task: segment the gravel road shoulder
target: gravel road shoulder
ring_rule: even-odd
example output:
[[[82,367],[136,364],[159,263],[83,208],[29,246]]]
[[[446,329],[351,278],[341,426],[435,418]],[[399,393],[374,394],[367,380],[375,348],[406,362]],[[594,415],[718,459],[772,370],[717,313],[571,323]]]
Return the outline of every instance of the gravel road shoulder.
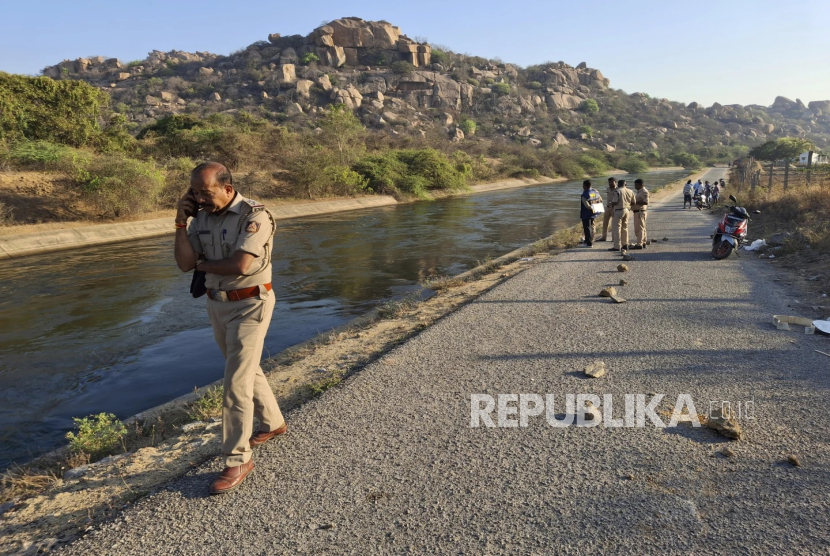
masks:
[[[828,338],[774,330],[770,316],[789,312],[793,294],[767,276],[763,261],[747,257],[713,261],[709,253],[712,218],[695,210],[682,210],[676,192],[650,214],[650,237],[668,240],[636,254],[627,273],[616,272],[619,256],[599,248],[571,250],[528,269],[409,340],[339,386],[289,414],[289,434],[258,449],[254,473],[235,493],[211,498],[205,493],[220,464],[217,459],[178,479],[59,552],[63,554],[215,554],[564,553],[826,553],[830,540],[830,421],[825,408],[830,384],[830,359],[813,350],[828,351]],[[561,401],[566,393],[611,394],[619,401],[626,394],[666,394],[657,413],[670,411],[678,394],[689,394],[702,414],[710,401],[754,402],[753,419],[743,419],[744,439],[733,442],[705,428],[550,427],[542,416],[531,418],[527,428],[470,428],[470,394],[488,394],[549,393]],[[598,358],[606,362],[609,374],[599,379],[584,379],[582,367]],[[615,285],[627,302],[619,305],[596,296],[601,287]],[[795,454],[801,466],[786,461]]]

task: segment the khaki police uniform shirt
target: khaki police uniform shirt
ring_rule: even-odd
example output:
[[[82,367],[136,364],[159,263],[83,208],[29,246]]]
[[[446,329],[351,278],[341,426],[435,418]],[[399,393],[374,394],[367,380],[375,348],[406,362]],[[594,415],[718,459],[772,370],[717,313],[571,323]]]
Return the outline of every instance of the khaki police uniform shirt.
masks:
[[[613,196],[615,191],[616,191],[616,188],[607,187],[606,205],[606,209],[611,209],[612,197]]]
[[[648,190],[644,187],[643,187],[635,192],[635,201],[639,206],[633,206],[632,209],[637,211],[642,210],[647,210],[647,205],[649,201],[649,194]],[[644,205],[640,207],[639,205]]]
[[[621,208],[619,192],[619,188],[609,188],[608,193],[609,191],[608,199],[609,207],[612,211],[618,209],[616,208]]]
[[[227,291],[271,283],[272,274],[271,263],[271,247],[274,230],[271,220],[263,205],[245,198],[237,191],[228,208],[219,215],[201,211],[191,221],[188,228],[188,236],[191,244],[196,252],[203,255],[206,260],[219,260],[229,258],[237,251],[243,251],[256,257],[246,275],[236,276],[223,276],[210,273],[206,274],[206,288]]]
[[[626,187],[618,188],[618,193],[620,201],[615,207],[617,209],[623,208],[627,209],[631,209],[631,206],[634,201],[635,196],[633,191]]]

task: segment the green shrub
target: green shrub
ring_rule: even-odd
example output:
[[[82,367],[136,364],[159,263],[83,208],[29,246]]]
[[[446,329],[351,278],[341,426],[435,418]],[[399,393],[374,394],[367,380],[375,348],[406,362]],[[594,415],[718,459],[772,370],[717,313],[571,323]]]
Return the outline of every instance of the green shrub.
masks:
[[[319,56],[314,53],[309,52],[302,56],[301,61],[302,65],[308,65],[313,62],[319,62],[320,60]]]
[[[578,159],[578,164],[586,171],[589,176],[594,176],[601,175],[607,172],[609,168],[605,161],[599,159],[583,153]]]
[[[595,99],[587,99],[582,102],[580,107],[585,113],[590,114],[597,114],[599,111],[599,106]]]
[[[466,136],[471,136],[475,134],[477,126],[476,122],[470,119],[466,118],[462,118],[458,126],[462,130]]]
[[[205,421],[210,418],[222,415],[223,395],[224,391],[223,386],[213,386],[208,388],[204,394],[196,400],[188,404],[188,417],[193,420],[198,421]]]
[[[648,165],[643,159],[635,155],[631,155],[623,159],[617,163],[620,169],[625,170],[627,173],[632,174],[644,172],[648,170]]]
[[[540,82],[536,81],[532,81],[527,84],[527,88],[533,90],[537,90],[542,88],[542,84]]]
[[[72,432],[67,433],[66,437],[69,441],[71,451],[75,453],[85,453],[95,458],[106,455],[118,447],[119,442],[127,433],[126,427],[115,415],[107,413],[102,413],[83,418],[73,418],[77,434]]]
[[[143,60],[134,60],[127,63],[128,67],[136,67],[141,65],[144,63]]]
[[[534,168],[522,168],[509,173],[510,177],[517,178],[530,178],[534,179],[538,178],[541,174],[538,169]]]
[[[78,147],[90,144],[101,132],[99,117],[109,102],[109,96],[83,81],[65,80],[56,81],[46,77],[31,77],[0,72],[0,141],[12,142],[23,140],[44,140]]]
[[[554,163],[557,173],[570,179],[578,179],[584,177],[585,171],[580,165],[580,164],[570,157],[562,157],[555,161]]]
[[[415,69],[414,65],[406,61],[397,61],[392,63],[390,67],[393,73],[400,75],[411,75]]]
[[[75,171],[75,181],[82,186],[83,195],[95,205],[100,215],[118,217],[150,211],[156,209],[165,186],[165,175],[153,162],[144,162],[118,155],[92,156],[88,161],[78,162]]]
[[[400,149],[366,156],[359,160],[352,166],[353,170],[363,176],[367,181],[368,188],[376,192],[408,197],[429,198],[428,190],[458,190],[466,188],[467,168],[454,166],[444,154],[432,149]]]
[[[467,82],[472,85],[476,87],[478,87],[480,86],[480,82],[476,79],[471,77],[467,79]]]
[[[485,78],[482,82],[487,85],[491,85],[495,84],[495,79],[493,78],[488,78],[490,77],[486,78]]]
[[[683,152],[671,154],[670,158],[674,163],[684,167],[686,169],[695,170],[702,167],[702,163],[695,155]]]
[[[326,174],[335,190],[335,193],[339,194],[352,195],[364,192],[368,186],[368,179],[359,173],[347,167],[337,166],[325,168]]]
[[[431,55],[431,62],[434,63],[446,64],[448,60],[447,54],[443,51],[433,47]]]
[[[20,141],[12,146],[6,156],[6,160],[16,168],[46,171],[67,170],[73,156],[77,151],[71,148],[46,141]]]
[[[583,125],[578,128],[578,133],[586,135],[589,139],[591,139],[593,135],[593,131],[594,131],[592,127],[585,125]]]
[[[495,83],[492,87],[492,91],[498,96],[502,96],[510,94],[510,85],[506,83]]]

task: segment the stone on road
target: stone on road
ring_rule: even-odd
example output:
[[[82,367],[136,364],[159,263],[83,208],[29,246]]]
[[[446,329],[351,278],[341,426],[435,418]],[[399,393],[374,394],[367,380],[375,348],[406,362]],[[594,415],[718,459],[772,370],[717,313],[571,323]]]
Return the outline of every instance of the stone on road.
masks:
[[[167,485],[81,539],[61,549],[61,554],[430,554],[445,553],[498,554],[826,553],[830,544],[830,421],[826,405],[830,383],[827,358],[815,353],[828,339],[778,331],[770,325],[771,314],[790,314],[791,293],[771,280],[769,263],[750,257],[712,260],[709,236],[716,222],[709,213],[683,209],[679,191],[650,211],[649,234],[673,239],[640,253],[627,276],[626,305],[609,304],[595,293],[615,283],[617,254],[597,249],[570,250],[531,267],[411,339],[332,390],[290,414],[290,433],[257,449],[253,473],[234,493],[209,498],[208,487],[221,465],[218,459]],[[625,394],[666,395],[653,411],[667,423],[679,394],[688,394],[700,415],[727,402],[740,414],[743,440],[730,440],[705,427],[613,427],[595,420],[580,426],[551,427],[544,412],[526,418],[526,426],[471,428],[471,395],[554,394],[553,417],[566,418],[565,394],[585,394],[598,411],[606,410],[603,395],[613,395],[613,417],[623,416]],[[599,358],[615,371],[598,380],[587,379],[582,369]],[[518,425],[518,415],[505,413],[505,422]],[[704,177],[709,180],[722,176],[717,168]],[[791,454],[798,454],[798,466],[786,462]]]

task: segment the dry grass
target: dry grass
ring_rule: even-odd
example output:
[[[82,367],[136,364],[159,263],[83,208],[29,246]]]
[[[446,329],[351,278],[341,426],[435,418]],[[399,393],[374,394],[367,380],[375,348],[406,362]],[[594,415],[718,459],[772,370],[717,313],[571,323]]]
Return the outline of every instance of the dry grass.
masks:
[[[210,418],[221,415],[223,403],[223,393],[224,391],[222,386],[214,386],[207,389],[205,394],[193,402],[188,405],[188,417],[195,421],[204,421]]]
[[[791,186],[786,192],[781,183],[775,181],[771,192],[764,188],[757,188],[755,192],[745,192],[738,200],[749,208],[761,210],[761,214],[754,217],[752,222],[753,234],[767,237],[777,232],[789,232],[795,234],[795,241],[785,247],[787,251],[794,252],[809,244],[813,250],[830,253],[830,179],[815,179],[811,185]]]
[[[58,481],[58,477],[51,471],[42,471],[15,466],[3,473],[0,479],[0,503],[2,503],[41,492],[54,484]]]

